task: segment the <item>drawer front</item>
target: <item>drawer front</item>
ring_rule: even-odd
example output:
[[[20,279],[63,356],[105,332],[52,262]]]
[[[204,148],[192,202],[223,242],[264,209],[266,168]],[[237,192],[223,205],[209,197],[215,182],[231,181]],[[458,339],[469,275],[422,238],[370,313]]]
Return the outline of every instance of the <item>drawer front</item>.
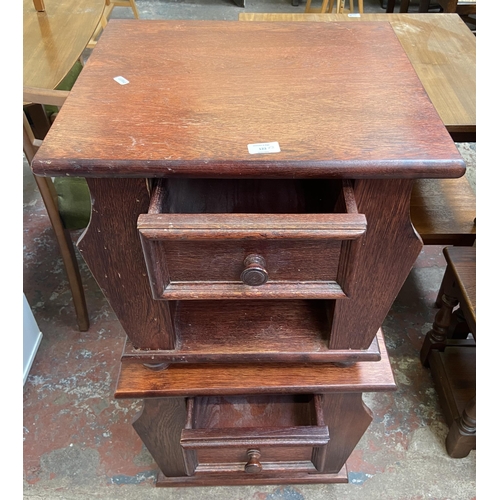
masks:
[[[205,474],[226,472],[253,474],[282,471],[318,472],[322,467],[326,446],[330,440],[328,428],[324,423],[321,396],[297,396],[212,397],[188,398],[186,428],[182,431],[180,444],[183,450],[187,474]]]
[[[278,445],[270,447],[250,445],[248,447],[236,448],[204,448],[196,450],[193,455],[195,474],[226,473],[244,473],[249,475],[264,474],[268,472],[318,472],[312,461],[314,448],[310,446],[288,447],[282,447]]]
[[[184,300],[198,299],[257,298],[297,298],[336,299],[346,297],[337,281],[337,273],[346,241],[357,239],[363,235],[366,229],[365,216],[358,214],[202,214],[151,214],[139,216],[139,229],[153,294],[156,299]]]

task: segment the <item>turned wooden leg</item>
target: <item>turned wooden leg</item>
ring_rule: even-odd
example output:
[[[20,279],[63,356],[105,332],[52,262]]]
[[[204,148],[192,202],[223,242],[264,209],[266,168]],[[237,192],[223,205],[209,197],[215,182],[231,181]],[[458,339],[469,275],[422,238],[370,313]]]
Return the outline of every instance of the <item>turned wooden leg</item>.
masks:
[[[455,279],[451,269],[447,266],[442,280],[440,288],[438,292],[435,305],[439,308],[442,306],[442,297],[444,294],[449,295],[456,295],[452,292],[455,287]]]
[[[432,328],[426,335],[420,353],[420,357],[421,363],[425,366],[429,365],[428,361],[430,353],[432,349],[437,349],[441,351],[445,348],[452,316],[453,309],[458,303],[457,299],[444,294],[442,298],[442,305],[435,318]]]
[[[446,448],[450,457],[455,458],[465,458],[476,445],[476,397],[473,397],[466,405],[460,418],[454,421],[446,438]]]

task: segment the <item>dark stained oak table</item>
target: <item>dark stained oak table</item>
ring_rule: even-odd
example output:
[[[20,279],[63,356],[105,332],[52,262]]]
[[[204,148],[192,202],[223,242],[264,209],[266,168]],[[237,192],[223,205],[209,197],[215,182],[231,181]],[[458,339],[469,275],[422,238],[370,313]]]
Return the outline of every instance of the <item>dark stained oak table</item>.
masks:
[[[356,17],[344,14],[240,13],[239,21],[306,22],[347,22],[386,21],[390,23],[430,98],[449,132],[456,141],[475,142],[476,132],[476,37],[457,14],[428,13],[418,14],[378,14],[364,13]]]
[[[380,326],[423,246],[410,221],[410,196],[415,178],[458,178],[465,173],[465,164],[389,23],[268,23],[111,20],[31,165],[36,176],[86,176],[92,196],[92,221],[77,245],[127,334],[119,393],[143,398],[147,402],[134,427],[157,460],[169,459],[159,467],[166,478],[158,484],[246,484],[258,481],[320,482],[345,480],[343,464],[372,418],[361,402],[361,392],[376,390],[349,376],[366,364],[368,378],[384,372],[381,384],[388,390],[395,388]],[[242,389],[248,414],[243,427],[228,426],[239,403],[235,388],[217,396],[207,388],[194,391],[188,385],[211,375],[228,384],[224,365],[232,365],[232,379],[245,378]],[[275,366],[291,366],[287,387],[272,386]],[[304,388],[303,363],[325,380],[322,386]],[[248,424],[256,409],[266,407],[274,415],[265,423]],[[330,420],[345,438],[344,444],[328,445]],[[225,415],[226,423],[215,424],[210,415]],[[179,384],[175,396],[169,382],[177,375]],[[163,422],[152,431],[148,421]],[[341,383],[344,393],[333,395]]]

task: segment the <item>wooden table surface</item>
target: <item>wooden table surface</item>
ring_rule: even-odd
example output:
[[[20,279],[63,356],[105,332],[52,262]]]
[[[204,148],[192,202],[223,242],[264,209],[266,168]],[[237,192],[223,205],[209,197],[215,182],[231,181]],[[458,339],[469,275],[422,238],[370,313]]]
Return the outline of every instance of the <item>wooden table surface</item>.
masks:
[[[358,17],[351,17],[347,14],[291,14],[243,13],[239,15],[239,21],[305,21],[314,22],[345,21],[353,22],[366,21],[389,21],[397,35],[431,100],[450,133],[475,133],[476,129],[476,37],[457,14],[362,14]],[[349,47],[344,48],[349,53]]]
[[[229,177],[318,177],[379,178],[460,177],[464,172],[465,164],[429,99],[389,23],[287,23],[212,21],[111,20],[33,162],[34,173],[45,175],[77,175],[100,177],[159,177],[176,175]],[[279,142],[280,153],[250,154],[248,144]],[[120,76],[129,82],[121,86],[115,79]]]
[[[81,55],[92,35],[104,10],[105,0],[44,0],[45,6],[45,12],[37,12],[32,0],[23,0],[23,83],[25,87],[33,87],[47,89],[54,89],[66,75]]]

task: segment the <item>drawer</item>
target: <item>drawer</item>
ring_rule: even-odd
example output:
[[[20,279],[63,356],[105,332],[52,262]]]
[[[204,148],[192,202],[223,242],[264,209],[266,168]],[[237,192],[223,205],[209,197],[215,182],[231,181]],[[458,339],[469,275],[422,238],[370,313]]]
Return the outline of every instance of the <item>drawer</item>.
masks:
[[[176,190],[174,180],[160,180],[153,189],[149,213],[139,216],[138,227],[154,299],[170,300],[272,298],[342,299],[347,295],[339,279],[340,269],[351,263],[355,256],[349,243],[362,237],[366,230],[366,217],[358,213],[350,182],[342,181],[329,193],[316,193],[314,184],[288,183],[262,184],[224,181],[221,185],[206,181],[207,192],[202,191],[203,183],[197,180],[189,191],[187,180]],[[207,198],[204,203],[184,204],[178,201],[180,195],[178,191],[184,192],[184,197]],[[309,200],[315,196],[332,197],[327,206],[318,206]],[[269,211],[275,209],[266,197],[279,199],[279,213]],[[219,207],[212,199],[218,195],[223,201]],[[259,191],[252,199],[251,189]],[[280,192],[286,189],[291,190],[291,194]],[[270,210],[256,214],[256,210]],[[251,200],[246,204],[242,198]]]
[[[321,470],[329,437],[328,427],[324,424],[320,396],[306,395],[226,397],[204,397],[188,398],[187,426],[180,435],[187,475],[231,473],[249,475],[283,472],[317,472]]]

